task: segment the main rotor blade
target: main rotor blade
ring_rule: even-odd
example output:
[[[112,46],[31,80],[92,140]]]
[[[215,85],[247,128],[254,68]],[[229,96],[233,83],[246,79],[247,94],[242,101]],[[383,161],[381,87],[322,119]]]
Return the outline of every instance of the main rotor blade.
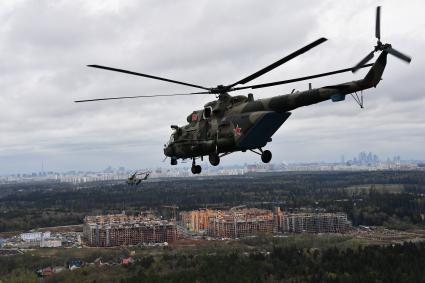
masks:
[[[387,48],[386,51],[396,57],[408,63],[412,62],[411,61],[411,57],[408,56],[402,53],[391,47],[389,48]]]
[[[210,92],[196,92],[192,93],[172,94],[147,95],[133,96],[114,97],[104,98],[89,99],[85,100],[80,100],[74,101],[75,103],[90,102],[98,101],[115,100],[125,99],[144,98],[162,97],[181,96],[187,96],[201,94],[210,94]]]
[[[347,69],[342,69],[330,72],[323,73],[314,75],[297,78],[287,80],[268,83],[254,85],[235,88],[231,89],[234,90],[249,89],[247,88],[254,89],[263,88],[268,87],[285,84],[301,81],[327,76],[333,75],[346,72],[352,71],[352,68],[345,68]],[[374,64],[367,64],[359,67],[359,68],[363,68],[372,66]]]
[[[105,66],[97,65],[86,65],[89,67],[97,68],[112,71],[124,73],[139,76],[145,77],[158,80],[165,81],[177,84],[189,86],[206,90],[210,90],[210,88],[208,88],[201,86],[193,84],[183,82],[169,79],[151,75],[135,72],[122,69],[114,68]]]
[[[229,89],[236,85],[240,84],[244,84],[259,77],[272,70],[281,65],[302,54],[322,43],[326,41],[327,39],[322,37],[315,41],[298,50],[283,58],[264,68],[260,70],[255,73],[248,76],[243,79],[228,86],[227,86]]]
[[[361,67],[360,66],[364,65],[374,57],[374,52],[376,51],[373,51],[371,52],[356,65],[352,68],[352,72],[354,73],[358,71],[357,70]]]
[[[381,35],[380,32],[380,16],[381,6],[377,6],[376,13],[376,20],[375,31],[375,35],[378,40],[380,40]]]

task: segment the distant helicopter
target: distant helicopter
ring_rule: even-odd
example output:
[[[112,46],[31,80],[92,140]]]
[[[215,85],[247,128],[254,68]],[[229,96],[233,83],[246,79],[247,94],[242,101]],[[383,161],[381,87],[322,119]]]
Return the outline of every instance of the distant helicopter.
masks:
[[[203,109],[194,111],[187,116],[187,125],[182,126],[172,125],[173,132],[168,143],[164,145],[164,154],[171,159],[171,165],[176,165],[178,159],[192,159],[192,165],[191,170],[193,174],[201,173],[201,166],[196,164],[196,159],[208,156],[211,165],[216,166],[220,164],[220,158],[237,151],[250,151],[261,156],[261,160],[265,163],[271,162],[272,156],[270,150],[262,150],[267,143],[272,141],[272,136],[291,115],[290,111],[300,107],[314,104],[328,100],[335,102],[343,101],[349,93],[363,109],[363,96],[362,91],[377,86],[380,81],[385,68],[388,53],[410,64],[411,58],[394,49],[390,44],[383,44],[380,40],[380,7],[378,6],[376,12],[376,18],[375,35],[377,39],[377,44],[372,51],[354,67],[308,76],[286,80],[260,84],[235,87],[239,85],[243,85],[261,76],[326,41],[326,38],[321,38],[262,69],[230,85],[220,85],[211,88],[151,75],[98,65],[87,65],[90,67],[97,68],[139,76],[197,88],[204,91],[197,92],[161,95],[148,95],[81,100],[74,102],[84,102],[136,98],[182,96],[202,94],[215,94],[217,99],[204,105]],[[305,91],[286,94],[264,99],[254,99],[253,94],[232,96],[227,93],[247,89],[257,89],[328,76],[350,71],[355,72],[359,69],[372,66],[365,77],[359,80],[315,89],[310,88]],[[365,64],[373,58],[375,52],[381,52],[374,64]],[[356,93],[360,91],[360,96]]]
[[[137,171],[131,175],[130,176],[127,180],[127,184],[131,186],[136,185],[136,186],[140,184],[143,181],[147,180],[151,173],[150,171],[144,172],[139,172]]]

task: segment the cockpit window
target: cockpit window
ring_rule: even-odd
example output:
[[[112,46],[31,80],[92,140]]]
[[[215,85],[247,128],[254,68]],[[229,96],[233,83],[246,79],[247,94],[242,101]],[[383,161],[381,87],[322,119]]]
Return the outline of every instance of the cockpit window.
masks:
[[[203,118],[206,119],[210,118],[212,114],[212,107],[210,106],[208,106],[204,108],[203,114]]]
[[[233,104],[237,104],[242,103],[248,101],[248,98],[242,95],[240,95],[232,97],[232,102]]]
[[[174,133],[172,134],[171,134],[170,138],[167,144],[167,146],[173,143],[174,143],[174,141],[175,133]]]

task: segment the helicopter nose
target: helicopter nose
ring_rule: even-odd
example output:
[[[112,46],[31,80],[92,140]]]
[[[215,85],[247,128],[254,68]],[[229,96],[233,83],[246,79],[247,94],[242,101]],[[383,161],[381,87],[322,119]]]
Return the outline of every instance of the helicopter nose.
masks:
[[[173,150],[171,146],[167,146],[165,147],[164,148],[164,154],[169,157],[173,156]]]

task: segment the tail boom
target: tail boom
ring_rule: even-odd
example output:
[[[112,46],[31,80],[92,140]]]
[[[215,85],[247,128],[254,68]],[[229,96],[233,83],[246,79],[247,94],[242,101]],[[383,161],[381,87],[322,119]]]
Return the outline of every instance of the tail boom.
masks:
[[[282,112],[290,111],[297,108],[322,102],[327,100],[331,100],[335,102],[344,100],[346,95],[367,89],[375,87],[379,84],[387,62],[387,52],[383,51],[378,58],[367,74],[363,79],[355,81],[313,89],[301,92],[279,96],[264,100],[263,103],[267,106],[267,110]]]

